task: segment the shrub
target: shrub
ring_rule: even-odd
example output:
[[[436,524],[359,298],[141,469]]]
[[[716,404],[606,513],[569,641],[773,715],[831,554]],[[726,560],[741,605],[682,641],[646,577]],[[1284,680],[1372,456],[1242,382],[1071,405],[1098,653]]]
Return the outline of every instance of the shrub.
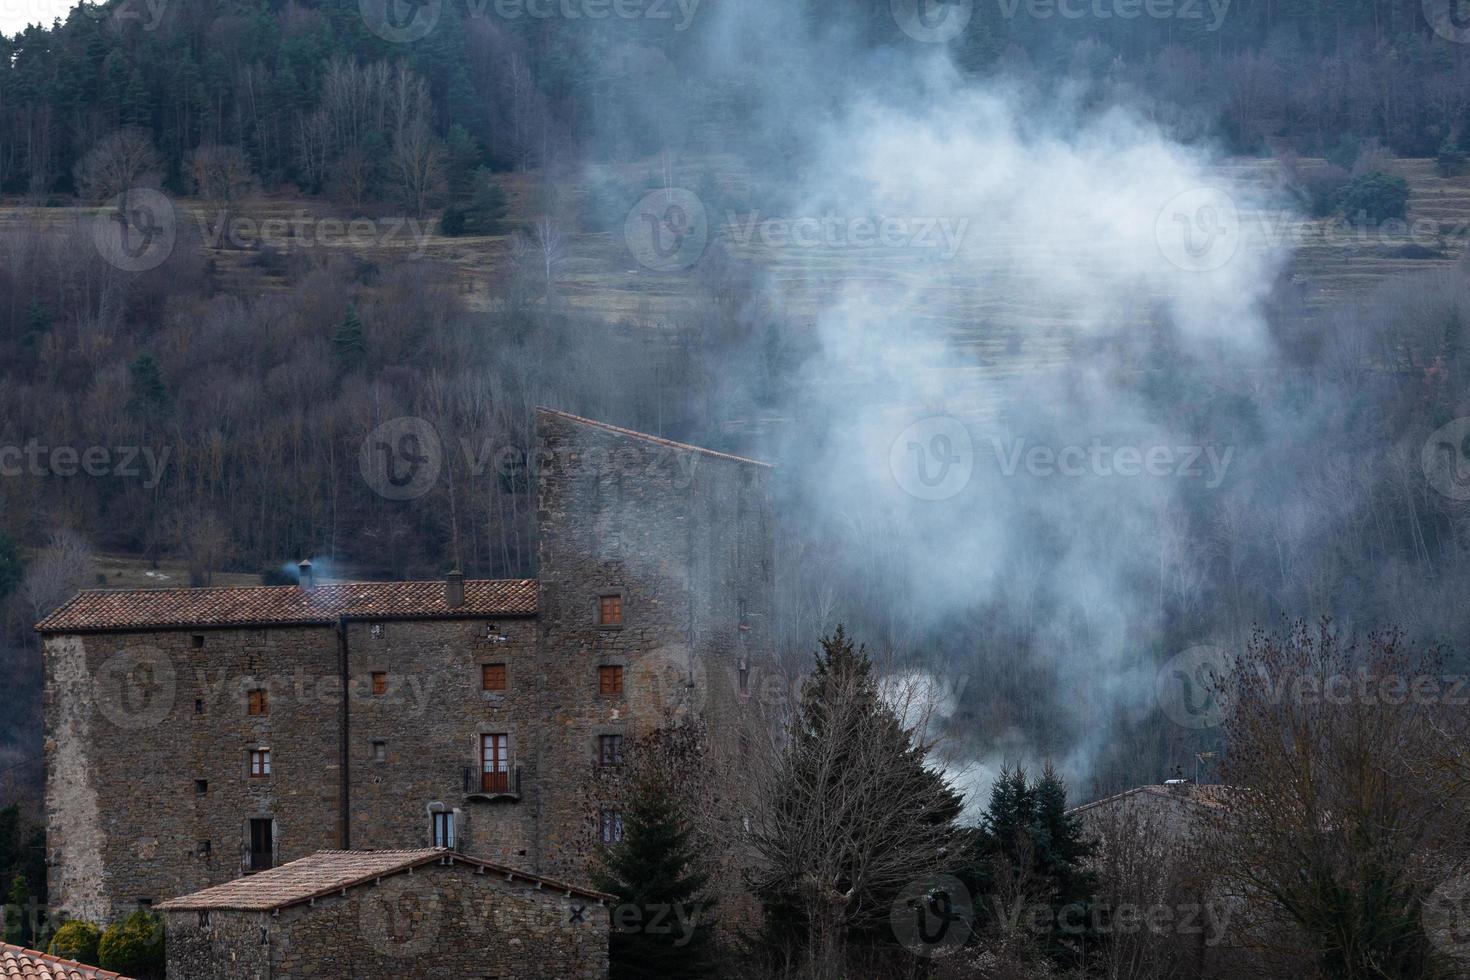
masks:
[[[445,209],[440,222],[440,231],[442,235],[449,237],[457,237],[464,234],[466,226],[466,218],[464,209],[456,205],[451,205]]]
[[[101,935],[98,945],[99,967],[139,980],[162,980],[165,970],[165,945],[162,917],[140,909],[120,922],[112,924]]]
[[[1353,179],[1344,187],[1339,196],[1339,206],[1348,220],[1354,222],[1361,221],[1380,222],[1393,218],[1405,219],[1409,194],[1408,184],[1403,178],[1376,171]]]
[[[101,932],[95,924],[78,920],[67,921],[60,927],[50,943],[48,951],[53,955],[92,966],[99,966],[99,944]]]
[[[1436,168],[1439,175],[1443,177],[1453,177],[1462,174],[1465,170],[1468,155],[1460,148],[1453,137],[1447,137],[1439,148],[1436,163]]]

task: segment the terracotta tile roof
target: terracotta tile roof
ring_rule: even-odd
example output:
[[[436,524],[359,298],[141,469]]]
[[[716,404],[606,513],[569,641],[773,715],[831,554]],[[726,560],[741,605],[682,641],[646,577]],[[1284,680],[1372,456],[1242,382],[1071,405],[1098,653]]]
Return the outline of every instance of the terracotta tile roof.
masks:
[[[771,464],[731,454],[666,439],[557,410],[542,407],[537,409],[537,413],[543,413],[627,437],[681,451],[691,451],[714,457],[771,469]]]
[[[612,896],[584,887],[569,884],[485,861],[442,848],[430,849],[366,851],[321,851],[270,870],[247,876],[188,895],[168,900],[155,906],[157,912],[223,909],[254,911],[270,911],[334,894],[394,874],[442,861],[462,863],[556,891],[567,892],[595,900],[609,900]]]
[[[443,581],[325,584],[304,589],[296,586],[181,589],[83,591],[35,626],[42,633],[114,631],[159,628],[330,625],[341,616],[390,619],[427,618],[463,618],[534,615],[537,610],[537,582],[533,580],[465,580],[465,604],[454,609],[445,604]]]
[[[42,952],[0,942],[0,980],[129,980],[119,974],[56,957]]]

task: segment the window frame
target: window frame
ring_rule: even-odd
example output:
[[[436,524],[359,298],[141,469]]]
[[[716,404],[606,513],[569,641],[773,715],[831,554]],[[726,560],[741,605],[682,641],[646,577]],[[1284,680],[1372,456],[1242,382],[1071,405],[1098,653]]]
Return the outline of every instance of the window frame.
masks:
[[[481,693],[496,694],[503,694],[509,691],[509,665],[505,662],[486,662],[481,664]],[[492,671],[498,671],[499,687],[489,686],[492,679]]]
[[[597,690],[600,697],[609,698],[623,697],[625,689],[625,666],[621,664],[603,664],[598,666]],[[613,678],[611,685],[606,682],[607,678]]]
[[[624,628],[627,622],[626,607],[623,590],[610,590],[597,593],[593,602],[593,621],[596,628],[603,630],[619,630]],[[610,602],[615,604],[616,620],[611,620],[604,618],[607,606]]]
[[[482,732],[478,735],[480,751],[480,792],[490,794],[512,792],[510,777],[512,765],[510,733],[506,731]],[[491,780],[490,776],[500,776],[499,780]]]
[[[270,715],[269,694],[268,689],[263,687],[248,689],[247,694],[247,715],[252,716],[266,716]]]
[[[271,749],[267,747],[249,748],[247,758],[247,769],[248,777],[252,779],[268,779],[271,775]]]
[[[620,768],[623,764],[623,753],[624,735],[619,732],[605,732],[598,735],[597,752],[597,765],[602,768]]]
[[[372,697],[381,697],[386,695],[388,690],[388,672],[385,670],[374,670],[369,672],[370,684],[370,689]]]
[[[458,842],[456,812],[451,809],[437,809],[431,811],[431,847],[441,847],[451,850],[456,849]],[[441,835],[441,822],[444,827],[445,833]]]
[[[605,846],[611,846],[621,842],[624,838],[624,824],[622,811],[614,807],[605,806],[599,809],[599,824],[598,833],[600,842]]]

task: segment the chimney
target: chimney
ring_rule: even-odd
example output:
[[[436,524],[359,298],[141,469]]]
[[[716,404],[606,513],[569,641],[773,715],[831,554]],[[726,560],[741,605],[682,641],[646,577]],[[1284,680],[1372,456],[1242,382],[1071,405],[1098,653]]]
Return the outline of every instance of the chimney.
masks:
[[[313,587],[314,583],[312,563],[308,560],[303,560],[298,564],[299,578],[299,584],[301,588],[305,589]]]
[[[445,583],[444,602],[450,608],[457,608],[464,605],[464,574],[457,568],[448,573]]]

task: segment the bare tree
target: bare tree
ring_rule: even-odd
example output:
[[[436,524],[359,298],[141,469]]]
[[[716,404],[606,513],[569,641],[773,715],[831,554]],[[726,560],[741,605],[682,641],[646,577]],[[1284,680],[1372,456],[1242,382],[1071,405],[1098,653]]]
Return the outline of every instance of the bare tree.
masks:
[[[82,536],[66,527],[52,533],[46,546],[27,567],[20,591],[22,600],[29,603],[35,622],[43,618],[59,607],[90,581],[94,573],[94,557],[91,547]]]
[[[100,202],[125,194],[132,188],[157,186],[161,179],[163,164],[148,134],[141,129],[125,128],[105,137],[85,155],[76,167],[75,174],[79,191],[85,197]]]
[[[197,195],[222,209],[220,226],[225,227],[238,201],[254,188],[254,176],[248,157],[238,146],[207,144],[199,147],[190,155],[187,170],[191,186]]]

